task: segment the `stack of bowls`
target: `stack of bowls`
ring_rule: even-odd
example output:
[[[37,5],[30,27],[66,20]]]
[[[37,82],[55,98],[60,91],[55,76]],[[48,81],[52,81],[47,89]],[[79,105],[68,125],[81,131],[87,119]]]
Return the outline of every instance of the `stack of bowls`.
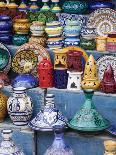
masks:
[[[67,20],[66,22],[66,26],[64,28],[65,41],[64,42],[65,46],[78,46],[80,42],[80,38],[81,26],[80,22],[76,20]]]
[[[53,22],[46,23],[46,26],[45,30],[48,35],[47,46],[51,49],[59,49],[63,47],[63,40],[64,40],[62,36],[63,31],[63,27],[62,27],[60,22],[58,21],[51,21]]]
[[[34,21],[30,27],[31,35],[31,39],[30,37],[29,42],[35,42],[42,45],[43,46],[45,46],[46,39],[45,36],[45,23],[37,21]]]

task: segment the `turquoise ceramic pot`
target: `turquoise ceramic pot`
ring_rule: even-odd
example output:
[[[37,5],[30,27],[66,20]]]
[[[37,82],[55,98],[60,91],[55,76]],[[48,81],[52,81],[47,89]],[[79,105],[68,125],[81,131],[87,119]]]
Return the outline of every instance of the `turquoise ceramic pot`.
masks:
[[[62,7],[63,12],[67,13],[78,14],[82,14],[86,12],[88,8],[88,3],[86,1],[82,0],[79,0],[75,1],[65,1]]]
[[[20,46],[25,43],[28,42],[29,38],[29,36],[28,35],[16,34],[13,36],[13,44],[17,46]]]
[[[81,26],[65,26],[64,30],[65,36],[79,36],[81,31]]]

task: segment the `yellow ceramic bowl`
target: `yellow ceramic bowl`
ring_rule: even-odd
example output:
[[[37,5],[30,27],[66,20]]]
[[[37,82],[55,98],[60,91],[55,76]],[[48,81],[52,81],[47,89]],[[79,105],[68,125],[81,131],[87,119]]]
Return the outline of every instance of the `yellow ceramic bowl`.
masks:
[[[52,35],[57,34],[61,34],[63,30],[63,28],[61,27],[57,27],[55,28],[45,28],[46,33]]]
[[[105,150],[109,152],[116,152],[116,141],[109,140],[105,140],[107,141],[104,141]]]

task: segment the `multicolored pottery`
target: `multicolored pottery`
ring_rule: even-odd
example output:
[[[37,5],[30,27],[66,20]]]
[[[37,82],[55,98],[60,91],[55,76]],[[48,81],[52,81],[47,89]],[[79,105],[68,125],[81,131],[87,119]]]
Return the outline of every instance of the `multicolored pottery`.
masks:
[[[49,37],[57,37],[61,36],[63,31],[63,27],[61,26],[53,26],[55,27],[52,26],[50,27],[46,27],[45,30]]]
[[[58,37],[54,38],[49,38],[47,41],[47,46],[51,49],[61,49],[63,46],[63,37]]]
[[[7,4],[7,7],[10,9],[17,9],[18,7],[18,6],[15,2],[15,0],[10,0],[10,3]]]
[[[12,120],[14,125],[21,126],[27,125],[28,123],[28,121],[30,121],[32,114],[33,107],[31,99],[28,95],[27,97],[26,90],[26,88],[22,87],[16,87],[18,88],[13,88],[13,95],[10,97],[9,98],[7,102],[7,109],[11,119]]]
[[[51,0],[52,2],[53,3],[54,3],[52,7],[51,6],[51,11],[55,13],[60,13],[61,11],[61,9],[58,3],[59,3],[59,0]]]
[[[38,78],[37,78],[30,74],[22,74],[20,75],[19,75],[13,80],[11,85],[12,85],[13,88],[22,87],[26,87],[24,88],[29,89],[34,88],[38,86]]]
[[[25,2],[25,0],[21,0],[21,2],[18,8],[20,12],[21,11],[27,12],[28,7],[27,6]]]
[[[3,34],[7,31],[7,33],[11,32],[12,30],[12,21],[10,17],[8,16],[3,15],[5,16],[0,16],[0,32],[4,33]]]
[[[65,47],[70,46],[78,46],[80,43],[80,38],[78,37],[72,36],[68,37],[70,36],[66,37],[66,40],[65,38],[64,43]]]
[[[115,93],[116,91],[116,82],[114,77],[114,73],[113,69],[111,65],[108,65],[104,73],[104,75],[103,79],[100,84],[101,91],[103,91],[105,93]]]
[[[1,131],[3,139],[1,143],[0,144],[0,154],[3,155],[7,154],[8,155],[24,155],[24,154],[21,149],[18,148],[13,141],[11,137],[12,137],[12,133],[13,131],[9,129],[4,129],[3,131],[2,129],[2,133]]]
[[[10,85],[10,80],[7,74],[3,72],[0,72],[0,81],[3,81],[4,85],[5,86]]]
[[[12,41],[14,45],[19,46],[20,46],[28,42],[29,40],[29,36],[24,34],[15,34],[13,37],[13,41]]]
[[[99,88],[100,84],[100,82],[98,78],[97,67],[96,62],[93,56],[91,54],[90,57],[89,57],[87,62],[86,63],[85,67],[84,74],[82,82],[82,88],[85,89],[91,89],[95,90]]]
[[[74,36],[76,37],[80,35],[81,30],[81,26],[77,25],[79,26],[65,26],[64,29],[64,33],[66,37],[71,37],[69,36],[73,37],[71,36],[75,37]]]
[[[107,37],[97,37],[96,42],[96,50],[100,52],[105,52],[106,50]]]
[[[76,114],[73,119],[68,123],[70,124],[68,124],[70,128],[80,131],[87,132],[94,132],[103,130],[109,127],[109,121],[108,121],[102,117],[96,109],[96,108],[92,100],[93,94],[94,94],[94,90],[90,89],[86,89],[88,90],[84,90],[85,95],[86,99],[85,103],[84,104],[81,108]]]
[[[107,37],[106,50],[110,52],[116,52],[116,37],[115,36],[113,37]],[[116,35],[116,34],[115,33],[115,35]]]
[[[0,34],[0,42],[5,43],[3,44],[8,44],[8,45],[12,44],[12,40],[13,36],[11,33],[6,33],[4,34]]]
[[[44,155],[74,155],[73,150],[65,143],[64,136],[63,131],[64,133],[64,127],[62,126],[56,126],[58,125],[54,126],[54,132],[55,136],[54,140],[52,144],[46,151]]]
[[[31,2],[31,4],[28,10],[32,12],[40,11],[39,10],[39,8],[37,4],[37,0],[30,0]]]
[[[70,1],[65,1],[62,7],[63,12],[67,13],[76,14],[82,14],[86,12],[88,8],[88,3],[86,1],[82,0],[83,1],[78,0],[74,1],[75,0],[72,1],[68,0]]]
[[[116,141],[114,140],[106,140],[105,142],[104,140],[105,151],[104,155],[115,155],[116,153]]]
[[[61,114],[59,110],[55,108],[54,101],[54,95],[52,94],[47,94],[45,100],[46,98],[46,104],[43,109],[40,110],[40,111],[35,118],[31,121],[30,121],[28,125],[30,125],[28,126],[34,130],[47,131],[51,131],[53,130],[53,126],[57,125],[61,125],[66,126],[67,122],[67,119]]]
[[[46,4],[50,1],[48,0],[42,0],[43,4],[44,3],[41,9],[41,11],[46,11],[50,10],[50,7]]]
[[[34,43],[38,43],[40,45],[44,47],[46,44],[46,38],[45,37],[41,37],[35,36],[32,35],[30,39],[29,38],[29,42]]]

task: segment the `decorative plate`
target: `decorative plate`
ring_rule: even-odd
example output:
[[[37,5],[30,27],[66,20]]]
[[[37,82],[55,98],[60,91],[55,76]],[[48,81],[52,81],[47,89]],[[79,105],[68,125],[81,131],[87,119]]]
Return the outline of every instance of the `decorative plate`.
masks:
[[[89,18],[87,22],[87,27],[92,28],[96,28],[96,31],[98,35],[103,36],[107,36],[107,34],[111,32],[115,32],[116,30],[116,11],[112,9],[108,8],[100,8],[102,9],[98,9],[90,14]]]
[[[46,57],[46,58],[50,60],[50,56],[48,52],[44,47],[37,43],[29,42],[27,43],[26,43],[19,47],[20,48],[16,51],[18,52],[24,50],[29,50],[34,51],[34,52],[38,58],[38,63],[40,63],[42,59]],[[37,76],[37,72],[36,67],[31,73],[35,76]]]
[[[10,52],[6,46],[4,44],[0,43],[0,71],[5,71],[3,72],[8,73],[10,69],[11,65],[11,56]]]
[[[104,72],[109,64],[113,67],[115,79],[116,79],[116,56],[110,55],[103,55],[102,57],[98,58],[97,62],[98,72],[99,79],[102,80],[103,78]]]
[[[107,129],[106,130],[106,131],[115,136],[116,136],[116,126],[113,125],[111,126]]]
[[[21,74],[26,73],[30,73],[33,69],[34,71],[34,69],[37,65],[38,59],[35,53],[31,50],[21,50],[23,51],[19,51],[18,54],[17,52],[13,58],[12,63],[12,67],[13,71],[20,74],[23,73]]]

